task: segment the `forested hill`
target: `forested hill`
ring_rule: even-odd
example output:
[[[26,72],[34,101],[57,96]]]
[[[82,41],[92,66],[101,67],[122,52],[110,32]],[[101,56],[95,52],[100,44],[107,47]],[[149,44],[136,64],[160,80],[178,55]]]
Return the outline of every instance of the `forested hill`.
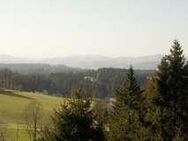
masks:
[[[66,68],[65,70],[53,71],[49,71],[45,69],[40,68],[35,73],[29,73],[25,70],[29,70],[32,72],[32,64],[30,67],[28,64],[28,68],[22,68],[22,71],[14,71],[17,69],[2,69],[1,67],[0,74],[0,87],[5,88],[12,89],[16,89],[28,91],[32,91],[45,92],[46,94],[53,95],[66,96],[74,89],[79,87],[83,89],[88,96],[93,96],[102,98],[106,97],[110,97],[114,96],[115,91],[122,86],[126,79],[127,74],[127,70],[125,69],[106,68],[102,68],[97,70],[88,70],[74,69]],[[147,78],[153,71],[151,70],[135,70],[137,80],[140,86],[143,87]],[[46,71],[48,73],[43,73]]]
[[[65,65],[51,65],[47,64],[31,63],[22,63],[16,64],[12,63],[14,64],[0,64],[0,70],[4,69],[8,69],[14,72],[16,72],[22,74],[48,74],[52,73],[69,72],[76,72],[83,71],[82,69],[69,67]]]

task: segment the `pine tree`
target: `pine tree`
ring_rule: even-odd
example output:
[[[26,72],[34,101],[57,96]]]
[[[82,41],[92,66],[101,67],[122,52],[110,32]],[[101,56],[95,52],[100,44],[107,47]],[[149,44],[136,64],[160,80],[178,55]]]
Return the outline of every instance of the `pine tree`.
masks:
[[[138,101],[136,100],[139,100],[138,97],[141,98],[139,97],[141,93],[141,91],[139,85],[137,83],[132,66],[131,66],[128,71],[127,78],[123,88],[119,90],[117,90],[116,97],[116,101],[117,99],[115,106],[116,108],[120,108],[126,106],[128,106],[130,108],[138,108],[139,104],[138,106]]]
[[[186,90],[188,86],[188,85],[185,81],[185,58],[183,54],[183,51],[178,41],[176,39],[173,43],[172,47],[170,50],[170,54],[166,56],[162,59],[161,63],[158,68],[158,70],[156,76],[156,80],[157,86],[158,96],[156,101],[158,106],[162,109],[161,121],[163,138],[166,140],[170,141],[174,138],[177,131],[175,129],[182,127],[182,130],[185,130],[185,123],[187,122],[187,118],[186,116],[184,107],[182,105],[187,99],[188,94]]]
[[[82,96],[82,94],[80,90],[76,90],[78,91],[75,91],[72,98],[60,106],[58,110],[56,110],[54,115],[52,119],[53,126],[51,128],[47,127],[45,129],[40,139],[38,140],[43,141],[103,141],[104,139],[103,129],[99,124],[94,115],[95,115],[93,110],[91,106],[92,100],[88,99],[84,100]]]
[[[161,112],[160,107],[156,106],[155,104],[155,100],[158,96],[157,86],[156,84],[155,75],[154,75],[150,77],[149,76],[148,82],[147,82],[144,94],[143,111],[143,118],[142,122],[144,127],[148,129],[149,129],[150,133],[149,141],[164,141],[161,134],[161,126],[160,122],[161,118]]]
[[[141,91],[139,87],[135,78],[133,69],[131,66],[128,71],[127,78],[126,82],[123,88],[118,91],[117,92],[116,97],[116,101],[112,115],[112,117],[109,124],[109,134],[108,136],[110,141],[136,141],[136,140],[143,141],[148,139],[148,135],[149,131],[145,128],[143,127],[141,122],[140,119],[140,107],[141,105],[139,101],[141,98]]]

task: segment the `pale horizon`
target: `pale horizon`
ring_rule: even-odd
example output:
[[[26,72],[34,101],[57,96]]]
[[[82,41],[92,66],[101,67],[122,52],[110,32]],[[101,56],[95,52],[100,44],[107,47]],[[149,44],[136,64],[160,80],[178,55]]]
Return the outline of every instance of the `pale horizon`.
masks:
[[[163,56],[169,54],[167,53],[165,54],[153,54],[138,56],[124,56],[126,55],[122,56],[111,56],[96,54],[75,54],[64,56],[50,56],[52,57],[48,56],[47,57],[45,56],[40,56],[42,57],[38,56],[40,57],[32,56],[19,56],[8,54],[0,54],[0,57],[4,56],[5,57],[13,57],[27,59],[40,59],[38,60],[43,59],[47,59],[60,58],[64,58],[79,57],[99,57],[114,58],[122,58],[120,57],[125,58],[135,58],[155,56]],[[187,54],[184,55],[187,57]]]

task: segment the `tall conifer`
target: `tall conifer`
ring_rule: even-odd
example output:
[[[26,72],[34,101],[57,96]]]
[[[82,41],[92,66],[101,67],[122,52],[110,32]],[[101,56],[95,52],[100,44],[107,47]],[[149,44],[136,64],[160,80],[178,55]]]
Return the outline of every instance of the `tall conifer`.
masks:
[[[141,97],[141,91],[139,85],[138,85],[134,75],[134,71],[132,67],[130,67],[129,71],[128,69],[127,79],[123,88],[116,92],[116,101],[113,112],[112,117],[109,124],[109,140],[112,141],[137,141],[135,140],[143,141],[149,139],[147,138],[148,133],[147,129],[143,127],[141,122],[140,120],[140,116],[139,111],[140,113],[140,108],[139,106],[141,105],[139,101]]]
[[[170,54],[166,56],[162,59],[161,64],[159,65],[156,77],[158,96],[156,101],[158,106],[161,107],[162,112],[161,119],[162,131],[163,137],[164,139],[169,141],[173,139],[176,135],[177,131],[181,130],[183,135],[183,133],[186,127],[185,126],[186,121],[187,123],[187,118],[186,116],[184,107],[182,107],[182,105],[187,99],[188,94],[186,90],[188,86],[188,85],[185,81],[185,65],[186,67],[185,59],[182,48],[177,40],[176,39],[173,43],[172,47],[170,50]]]

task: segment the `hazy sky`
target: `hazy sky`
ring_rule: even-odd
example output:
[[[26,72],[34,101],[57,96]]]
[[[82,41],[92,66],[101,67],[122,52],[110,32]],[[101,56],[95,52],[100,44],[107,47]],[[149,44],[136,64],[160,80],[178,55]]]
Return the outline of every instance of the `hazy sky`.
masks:
[[[109,56],[140,56],[156,54],[163,54],[168,52],[171,42],[175,38],[179,39],[183,46],[185,53],[188,54],[188,0],[0,0],[0,54],[6,54],[25,57],[47,57],[64,56],[86,54],[95,54]]]

